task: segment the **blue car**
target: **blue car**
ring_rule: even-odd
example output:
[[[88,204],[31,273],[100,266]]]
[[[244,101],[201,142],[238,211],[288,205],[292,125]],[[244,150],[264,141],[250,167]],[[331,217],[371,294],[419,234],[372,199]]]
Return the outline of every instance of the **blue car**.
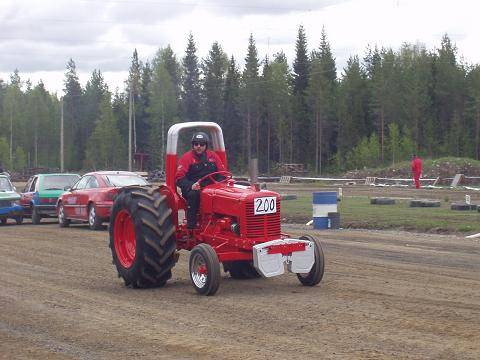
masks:
[[[9,218],[14,219],[17,224],[22,224],[23,220],[23,207],[19,204],[20,196],[16,191],[16,189],[11,182],[9,176],[3,173],[0,173],[0,224],[2,225],[6,224]]]
[[[65,188],[69,188],[81,177],[77,174],[63,174],[38,174],[31,177],[21,195],[20,204],[23,208],[25,217],[31,217],[32,224],[39,224],[42,218],[47,217],[57,217],[56,206],[58,198],[65,190]]]

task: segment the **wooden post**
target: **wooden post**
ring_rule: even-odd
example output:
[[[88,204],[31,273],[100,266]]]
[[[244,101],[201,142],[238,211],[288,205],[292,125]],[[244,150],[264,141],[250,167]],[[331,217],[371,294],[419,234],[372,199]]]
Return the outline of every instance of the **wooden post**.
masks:
[[[253,183],[257,183],[258,181],[258,159],[256,158],[252,158],[249,162],[249,172],[250,182]]]
[[[60,129],[60,170],[62,174],[64,171],[64,105],[63,96],[61,99],[61,110]]]
[[[132,98],[131,85],[130,83],[129,96],[129,110],[128,137],[129,135],[128,144],[128,170],[132,172]]]

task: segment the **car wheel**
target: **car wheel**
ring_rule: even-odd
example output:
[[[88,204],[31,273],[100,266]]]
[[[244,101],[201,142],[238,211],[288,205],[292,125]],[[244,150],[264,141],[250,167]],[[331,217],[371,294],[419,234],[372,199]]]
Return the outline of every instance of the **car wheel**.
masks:
[[[58,209],[58,218],[59,226],[61,227],[65,227],[69,226],[70,222],[70,220],[65,217],[65,215],[63,203],[60,203]]]
[[[94,230],[98,230],[101,229],[102,225],[102,221],[96,214],[96,210],[94,204],[90,204],[89,209],[89,213],[88,211],[89,216],[88,217],[88,221],[90,229]]]
[[[37,208],[33,205],[32,206],[32,215],[31,220],[32,218],[32,224],[37,225],[39,224],[41,220],[41,216],[38,212]]]

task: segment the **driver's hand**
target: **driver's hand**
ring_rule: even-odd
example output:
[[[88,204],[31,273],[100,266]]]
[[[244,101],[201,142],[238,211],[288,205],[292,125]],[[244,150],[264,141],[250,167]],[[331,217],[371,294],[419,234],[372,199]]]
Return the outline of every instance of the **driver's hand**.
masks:
[[[200,188],[201,188],[199,183],[197,182],[195,182],[192,186],[192,190],[200,190]]]

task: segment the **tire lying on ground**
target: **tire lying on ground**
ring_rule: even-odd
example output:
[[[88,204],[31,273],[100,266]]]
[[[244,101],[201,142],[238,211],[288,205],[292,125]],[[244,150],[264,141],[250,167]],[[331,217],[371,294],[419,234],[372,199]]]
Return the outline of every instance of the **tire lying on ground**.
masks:
[[[410,203],[410,207],[421,207],[422,201],[423,200],[411,200]]]
[[[117,269],[119,277],[123,278],[125,285],[140,288],[159,287],[164,286],[171,277],[171,270],[177,261],[176,248],[175,229],[171,217],[172,210],[168,205],[166,196],[160,194],[159,188],[143,187],[127,187],[117,197],[112,208],[109,230],[111,250],[114,264]]]
[[[371,204],[382,205],[391,205],[395,204],[395,199],[389,198],[381,197],[379,198],[372,198],[370,202]]]
[[[451,206],[451,210],[464,211],[470,210],[471,208],[470,204],[460,203],[452,203]]]
[[[297,195],[295,194],[281,194],[280,196],[281,200],[295,200],[297,199]]]
[[[439,207],[441,206],[441,202],[436,200],[421,200],[417,199],[415,200],[411,200],[410,203],[410,207]]]
[[[430,200],[426,200],[422,202],[422,207],[439,207],[441,206],[441,202],[440,201]]]

